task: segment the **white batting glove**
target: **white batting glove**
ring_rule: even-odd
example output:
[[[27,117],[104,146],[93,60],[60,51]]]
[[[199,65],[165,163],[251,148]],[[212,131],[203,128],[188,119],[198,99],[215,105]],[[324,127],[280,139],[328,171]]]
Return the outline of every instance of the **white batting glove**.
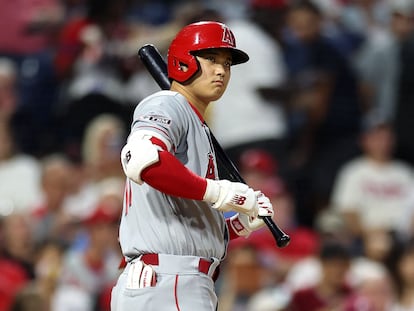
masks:
[[[264,221],[259,216],[266,216],[273,217],[274,213],[273,207],[268,197],[259,191],[256,191],[257,198],[257,202],[259,206],[258,212],[258,216],[252,217],[245,214],[241,214],[239,213],[235,215],[230,218],[230,224],[232,228],[239,236],[243,236],[248,237],[250,233],[261,228],[265,225]]]
[[[217,180],[207,179],[207,187],[204,195],[203,200],[214,204],[211,207],[224,212],[230,211],[234,211],[254,217],[258,214],[259,207],[257,199],[257,193],[245,184],[237,182],[231,182],[227,180]]]

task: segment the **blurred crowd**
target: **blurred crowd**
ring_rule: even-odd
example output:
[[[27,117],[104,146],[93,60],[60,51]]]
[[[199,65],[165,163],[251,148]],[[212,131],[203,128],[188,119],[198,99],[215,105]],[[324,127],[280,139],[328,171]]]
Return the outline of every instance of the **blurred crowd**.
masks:
[[[411,123],[414,118],[414,88],[414,0],[206,0],[202,1],[144,0],[1,0],[0,20],[0,310],[91,311],[109,311],[110,291],[119,274],[118,264],[121,258],[117,237],[125,180],[119,158],[132,118],[133,110],[141,99],[159,89],[138,58],[137,51],[143,44],[153,43],[165,58],[171,39],[182,26],[200,20],[225,21],[235,34],[237,46],[249,54],[250,62],[232,69],[232,77],[226,94],[209,108],[207,123],[248,184],[255,189],[261,189],[274,203],[276,223],[291,236],[291,244],[285,248],[277,248],[274,239],[266,228],[231,242],[216,285],[219,295],[219,311],[414,311],[414,142],[411,134]]]

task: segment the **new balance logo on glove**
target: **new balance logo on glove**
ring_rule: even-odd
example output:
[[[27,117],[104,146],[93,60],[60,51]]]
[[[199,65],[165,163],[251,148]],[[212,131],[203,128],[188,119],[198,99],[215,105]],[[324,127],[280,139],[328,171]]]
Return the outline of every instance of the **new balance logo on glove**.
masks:
[[[242,206],[245,202],[247,198],[245,196],[237,195],[237,194],[232,198],[231,203]]]

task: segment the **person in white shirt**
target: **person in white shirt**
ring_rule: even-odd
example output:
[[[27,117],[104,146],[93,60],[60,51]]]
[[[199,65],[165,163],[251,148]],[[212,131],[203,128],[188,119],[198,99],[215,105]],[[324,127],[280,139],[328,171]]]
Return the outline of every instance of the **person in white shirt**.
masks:
[[[348,225],[355,237],[362,237],[367,231],[380,229],[390,232],[399,232],[404,228],[399,224],[407,215],[407,204],[413,190],[413,169],[410,165],[399,160],[393,156],[394,142],[394,134],[392,126],[388,121],[373,113],[366,118],[360,140],[363,153],[360,157],[354,159],[344,165],[337,175],[331,200],[331,207],[336,209],[344,215]]]

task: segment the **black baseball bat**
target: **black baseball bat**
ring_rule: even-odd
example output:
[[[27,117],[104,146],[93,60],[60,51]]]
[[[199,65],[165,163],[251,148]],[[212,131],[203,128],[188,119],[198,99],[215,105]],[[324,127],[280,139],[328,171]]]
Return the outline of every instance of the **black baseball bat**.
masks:
[[[146,44],[139,49],[138,54],[145,67],[154,79],[161,89],[166,90],[170,89],[170,83],[167,71],[167,64],[155,46],[151,44]],[[213,134],[210,129],[212,141],[219,165],[226,170],[227,174],[226,176],[229,180],[246,184],[238,170],[234,164],[229,158]],[[278,227],[270,216],[264,216],[262,218],[274,237],[278,247],[286,247],[290,242],[290,237]]]

